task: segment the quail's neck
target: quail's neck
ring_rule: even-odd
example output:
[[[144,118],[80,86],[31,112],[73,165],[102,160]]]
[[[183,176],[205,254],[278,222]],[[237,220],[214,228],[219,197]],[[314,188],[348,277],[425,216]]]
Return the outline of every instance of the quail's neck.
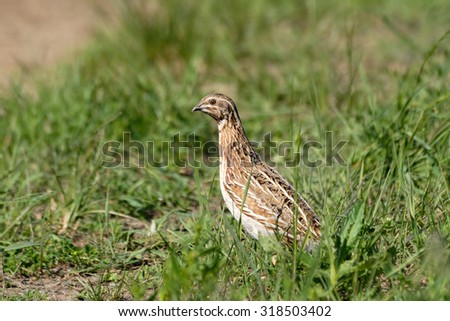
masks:
[[[237,164],[249,164],[254,163],[258,156],[251,145],[247,137],[244,129],[240,122],[231,122],[225,121],[221,123],[219,121],[219,153],[222,165],[234,167]]]

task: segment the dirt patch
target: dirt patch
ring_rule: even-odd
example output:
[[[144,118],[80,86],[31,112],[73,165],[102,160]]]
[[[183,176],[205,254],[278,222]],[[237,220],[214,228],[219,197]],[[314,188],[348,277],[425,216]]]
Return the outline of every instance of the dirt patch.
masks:
[[[118,282],[111,282],[105,278],[103,273],[79,275],[73,272],[66,266],[60,266],[58,267],[31,277],[25,276],[16,277],[8,274],[3,275],[1,296],[5,299],[10,300],[49,300],[53,301],[94,300],[130,300],[133,298],[127,289]],[[122,276],[122,271],[109,271],[120,276]]]
[[[77,300],[84,287],[78,278],[69,274],[65,275],[57,275],[59,274],[47,275],[43,274],[35,277],[23,277],[15,278],[11,276],[5,275],[4,283],[3,296],[10,299],[16,297],[32,299],[49,300]],[[89,280],[83,277],[87,283]]]
[[[36,67],[47,66],[72,53],[83,46],[91,37],[96,29],[101,27],[112,13],[111,2],[104,0],[23,0],[19,1],[13,0],[1,0],[0,5],[0,86],[6,85],[13,74],[21,70],[35,69]]]

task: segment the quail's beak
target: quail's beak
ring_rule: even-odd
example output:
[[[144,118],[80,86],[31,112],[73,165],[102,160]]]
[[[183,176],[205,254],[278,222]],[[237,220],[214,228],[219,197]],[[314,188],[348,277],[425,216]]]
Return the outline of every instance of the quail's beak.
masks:
[[[202,105],[198,105],[196,106],[192,109],[192,112],[199,111],[201,111],[206,108],[201,106]]]
[[[192,112],[199,111],[208,115],[217,121],[220,115],[219,114],[217,108],[212,107],[207,104],[203,104],[201,103],[197,105],[192,109]]]

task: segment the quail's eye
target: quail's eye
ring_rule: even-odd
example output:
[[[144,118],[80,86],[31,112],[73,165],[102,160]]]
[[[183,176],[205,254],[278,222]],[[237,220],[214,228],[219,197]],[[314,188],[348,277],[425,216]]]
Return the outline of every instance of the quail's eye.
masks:
[[[212,105],[215,105],[216,104],[216,100],[214,99],[212,99],[208,102]]]

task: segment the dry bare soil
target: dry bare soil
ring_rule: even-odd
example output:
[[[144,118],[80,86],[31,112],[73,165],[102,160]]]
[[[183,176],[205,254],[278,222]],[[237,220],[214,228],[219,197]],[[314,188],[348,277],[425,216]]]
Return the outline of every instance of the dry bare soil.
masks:
[[[70,54],[87,42],[98,27],[105,21],[104,17],[110,13],[107,0],[38,0],[1,0],[0,5],[0,86],[8,83],[14,73],[21,69],[26,71],[37,67],[50,65]]]

